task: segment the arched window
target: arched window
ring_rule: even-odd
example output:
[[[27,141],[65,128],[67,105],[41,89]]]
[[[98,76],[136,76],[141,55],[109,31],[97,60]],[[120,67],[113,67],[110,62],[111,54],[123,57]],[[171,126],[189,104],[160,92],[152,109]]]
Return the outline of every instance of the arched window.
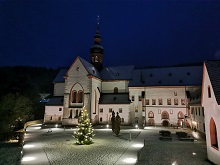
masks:
[[[151,110],[148,114],[148,118],[154,118],[154,114]]]
[[[162,119],[169,119],[169,113],[167,111],[163,111],[161,115]]]
[[[213,118],[211,118],[210,121],[210,136],[211,146],[214,148],[218,149],[218,144],[217,135],[217,131],[215,122]]]
[[[100,117],[100,122],[102,122],[102,117]]]
[[[211,98],[211,90],[209,85],[208,88],[208,98]]]
[[[76,103],[77,101],[77,92],[75,91],[76,90],[72,91],[71,95],[72,93],[71,97],[71,101],[72,103]]]
[[[116,86],[114,89],[114,93],[118,93],[118,88]]]
[[[178,119],[184,119],[184,115],[183,112],[179,111],[181,112],[178,112]]]
[[[78,103],[82,103],[83,101],[83,91],[78,91]]]

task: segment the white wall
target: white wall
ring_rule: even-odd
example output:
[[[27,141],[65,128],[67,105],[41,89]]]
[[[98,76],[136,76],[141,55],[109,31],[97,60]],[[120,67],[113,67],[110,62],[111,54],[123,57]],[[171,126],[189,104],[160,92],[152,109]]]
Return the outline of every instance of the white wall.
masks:
[[[111,122],[112,112],[109,112],[109,108],[112,108],[112,111],[116,112],[115,113],[115,117],[117,114],[117,112],[119,112],[119,108],[122,108],[122,113],[119,113],[119,116],[122,118],[120,119],[124,118],[124,122],[120,123],[123,125],[124,124],[130,124],[130,108],[129,104],[118,104],[116,105],[103,104],[99,105],[99,112],[98,110],[99,122],[101,124],[111,124]],[[100,109],[103,109],[103,111],[101,114]],[[100,122],[100,118],[102,118],[102,122]]]
[[[219,147],[220,149],[220,106],[217,104],[213,89],[212,88],[210,80],[205,65],[204,66],[203,81],[203,85],[202,89],[203,93],[202,106],[204,107],[205,117],[206,138],[207,151],[208,159],[214,163],[216,164],[220,164],[220,151],[216,149],[211,146],[210,133],[210,121],[212,117],[215,121],[217,133],[217,138]],[[210,86],[211,92],[211,98],[208,97],[208,86]]]
[[[65,83],[54,83],[54,96],[63,96],[64,94],[64,89]]]
[[[117,80],[118,81],[103,81],[102,84],[102,89],[101,89],[103,93],[114,93],[114,88],[116,87],[118,88],[118,92],[121,93],[129,92],[128,91],[128,81],[124,80],[125,81],[121,81]]]
[[[60,123],[62,122],[63,114],[63,106],[45,106],[44,122],[45,123],[58,123],[56,122]],[[51,119],[52,116],[52,121]]]

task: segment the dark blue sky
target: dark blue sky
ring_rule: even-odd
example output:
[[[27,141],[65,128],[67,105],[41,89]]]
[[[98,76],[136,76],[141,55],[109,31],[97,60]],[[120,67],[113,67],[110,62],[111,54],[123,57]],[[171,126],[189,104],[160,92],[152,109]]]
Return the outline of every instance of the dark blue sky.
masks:
[[[0,0],[0,66],[16,66],[18,65],[56,67],[69,66],[78,55],[89,61],[89,51],[93,43],[93,39],[96,29],[96,19],[98,14],[100,17],[100,33],[102,37],[101,43],[104,48],[104,65],[108,66],[127,65],[132,64],[138,67],[151,66],[172,65],[186,63],[201,62],[205,60],[209,60],[220,59],[220,1],[200,1],[196,0],[192,1],[166,1],[112,0],[20,0]]]

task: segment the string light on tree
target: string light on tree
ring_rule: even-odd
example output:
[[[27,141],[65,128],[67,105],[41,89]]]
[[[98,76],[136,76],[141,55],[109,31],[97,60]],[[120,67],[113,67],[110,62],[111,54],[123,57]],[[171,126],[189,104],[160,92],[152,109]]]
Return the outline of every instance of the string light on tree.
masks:
[[[93,131],[94,131],[92,127],[92,124],[89,122],[87,110],[86,110],[85,106],[84,106],[82,111],[80,117],[79,116],[78,128],[74,133],[74,137],[76,140],[76,144],[83,145],[88,145],[93,143],[93,141],[92,137],[94,136]]]

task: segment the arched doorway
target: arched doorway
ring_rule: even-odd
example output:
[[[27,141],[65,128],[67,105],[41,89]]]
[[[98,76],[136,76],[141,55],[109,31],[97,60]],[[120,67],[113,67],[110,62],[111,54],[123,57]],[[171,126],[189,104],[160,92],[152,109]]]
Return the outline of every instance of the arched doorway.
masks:
[[[182,127],[183,125],[183,120],[181,119],[179,119],[177,125],[179,126],[177,127]]]
[[[165,126],[169,126],[169,121],[167,120],[163,120],[162,125]]]
[[[154,125],[154,119],[149,119],[148,121],[148,125]]]
[[[218,145],[217,132],[216,126],[215,122],[213,118],[211,118],[210,121],[210,136],[211,146],[217,149],[218,149]]]

